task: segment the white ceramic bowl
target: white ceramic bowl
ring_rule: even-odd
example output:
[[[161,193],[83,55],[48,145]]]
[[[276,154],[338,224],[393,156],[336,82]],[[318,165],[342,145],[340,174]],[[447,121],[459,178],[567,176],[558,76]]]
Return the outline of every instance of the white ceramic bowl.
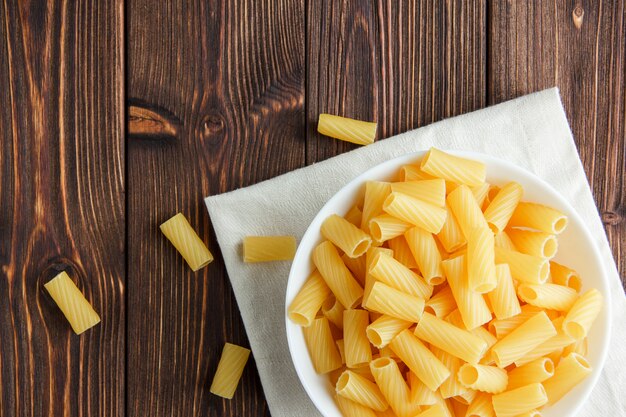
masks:
[[[583,291],[595,286],[603,295],[606,303],[588,336],[588,359],[594,371],[590,376],[554,405],[545,409],[542,414],[547,417],[560,417],[574,415],[585,402],[597,381],[607,355],[610,336],[610,301],[607,278],[602,259],[592,237],[579,216],[566,200],[545,182],[527,171],[505,161],[484,154],[469,152],[449,152],[458,155],[486,163],[488,182],[499,186],[514,179],[524,187],[524,200],[546,204],[564,212],[569,218],[568,228],[558,237],[559,247],[555,260],[577,270],[583,282]],[[419,152],[390,160],[372,168],[352,180],[328,201],[314,219],[301,240],[292,265],[287,288],[285,313],[287,335],[290,351],[295,368],[303,386],[314,404],[324,417],[337,417],[342,416],[333,398],[334,389],[326,375],[317,375],[314,369],[304,339],[301,327],[291,322],[287,316],[287,308],[313,269],[311,254],[315,246],[323,240],[320,231],[321,223],[331,214],[344,215],[364,192],[364,183],[369,180],[392,181],[400,167],[418,160],[425,152]]]

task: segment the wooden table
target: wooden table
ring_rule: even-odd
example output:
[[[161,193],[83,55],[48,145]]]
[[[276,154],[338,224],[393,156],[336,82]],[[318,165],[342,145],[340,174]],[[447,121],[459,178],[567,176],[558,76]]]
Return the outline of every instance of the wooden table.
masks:
[[[352,149],[352,145],[319,136],[314,128],[320,111],[378,121],[380,139],[554,85],[558,87],[622,277],[626,270],[625,170],[626,146],[626,9],[623,1],[439,1],[403,2],[389,1],[133,0],[71,1],[3,0],[0,12],[0,416],[269,416],[253,361],[248,367],[232,402],[210,395],[208,390],[224,341],[248,345],[202,197],[249,185]],[[75,336],[41,285],[62,269],[67,269],[103,317],[100,325],[80,337]],[[217,255],[214,264],[193,274],[157,229],[161,222],[182,210]]]

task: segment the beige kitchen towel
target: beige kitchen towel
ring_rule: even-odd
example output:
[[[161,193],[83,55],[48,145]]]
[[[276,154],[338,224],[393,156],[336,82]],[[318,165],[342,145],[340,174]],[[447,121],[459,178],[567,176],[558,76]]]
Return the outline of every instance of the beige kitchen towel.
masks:
[[[293,367],[286,339],[284,317],[284,302],[290,262],[248,264],[242,263],[241,242],[246,235],[292,235],[300,239],[319,210],[342,186],[369,168],[395,157],[436,146],[443,149],[477,151],[507,160],[536,174],[554,187],[574,206],[592,233],[606,263],[611,283],[614,327],[609,357],[601,378],[580,416],[609,416],[626,415],[625,389],[626,385],[626,300],[618,274],[557,90],[553,88],[468,114],[452,118],[396,136],[246,188],[207,198],[206,203],[249,339],[270,410],[274,417],[319,416],[300,383]]]

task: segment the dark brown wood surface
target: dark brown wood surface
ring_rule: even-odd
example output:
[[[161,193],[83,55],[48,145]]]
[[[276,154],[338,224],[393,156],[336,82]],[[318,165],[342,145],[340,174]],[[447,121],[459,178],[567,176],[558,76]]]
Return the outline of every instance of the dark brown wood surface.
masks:
[[[223,400],[207,392],[224,342],[248,343],[202,198],[255,183],[355,148],[315,133],[317,115],[322,112],[378,121],[380,138],[555,85],[559,86],[568,118],[622,277],[626,270],[626,234],[624,176],[626,152],[626,7],[623,1],[429,1],[409,2],[384,1],[124,0],[57,2],[4,0],[0,9],[0,367],[0,416],[261,416],[269,414],[252,360],[232,401]],[[104,322],[81,337],[75,336],[41,286],[60,269],[67,269],[100,313]],[[193,274],[158,231],[158,224],[181,210],[217,255],[214,264]]]

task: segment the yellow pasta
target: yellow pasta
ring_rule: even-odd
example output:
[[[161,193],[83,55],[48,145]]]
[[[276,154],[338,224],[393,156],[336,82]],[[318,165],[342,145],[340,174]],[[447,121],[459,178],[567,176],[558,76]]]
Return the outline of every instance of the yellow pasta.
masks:
[[[513,243],[519,252],[539,257],[547,258],[551,258],[556,255],[558,248],[558,243],[555,235],[543,232],[518,229],[508,229],[507,233]]]
[[[433,290],[432,286],[428,285],[421,277],[403,265],[402,263],[385,253],[379,253],[374,258],[369,267],[369,273],[378,280],[396,289],[411,295],[425,299],[430,297]]]
[[[343,311],[343,324],[344,344],[346,364],[349,368],[353,368],[367,365],[372,359],[372,354],[369,341],[366,335],[366,329],[369,324],[369,316],[367,311],[363,310],[355,310],[351,309]]]
[[[468,286],[467,277],[466,257],[464,255],[441,262],[447,277],[448,283],[451,289],[465,326],[469,331],[490,321],[492,317],[489,309],[482,295],[478,293],[471,291]]]
[[[506,370],[493,366],[465,363],[459,370],[457,376],[461,384],[468,388],[488,393],[495,394],[502,392],[507,388],[508,378]]]
[[[562,356],[567,356],[568,354],[573,352],[583,356],[587,355],[588,346],[588,342],[587,337],[583,339],[579,339],[568,345],[564,348],[562,352]]]
[[[322,314],[325,317],[340,330],[343,330],[343,313],[345,309],[343,305],[337,300],[335,296],[331,294],[331,295],[326,298],[321,307]]]
[[[394,252],[390,249],[378,247],[371,247],[366,254],[366,269],[365,278],[364,293],[361,306],[365,306],[367,302],[370,293],[373,286],[376,281],[376,279],[369,271],[371,265],[373,261],[379,253],[384,253],[393,256]]]
[[[582,287],[582,282],[577,272],[567,267],[557,263],[553,261],[550,261],[550,272],[551,278],[553,283],[566,286],[574,289],[579,293]]]
[[[351,258],[345,254],[340,257],[344,263],[361,286],[365,284],[366,268],[366,255],[363,255],[357,258]]]
[[[584,357],[576,353],[571,353],[560,361],[555,370],[553,376],[543,382],[544,387],[548,398],[548,404],[553,404],[560,399],[575,386],[592,373],[592,368]]]
[[[435,148],[431,148],[424,156],[420,165],[421,170],[431,175],[460,184],[465,184],[469,186],[475,186],[479,185],[485,181],[486,173],[486,167],[482,162],[470,160],[465,158],[455,156],[444,152]]]
[[[369,229],[373,239],[378,242],[384,242],[404,234],[404,232],[413,227],[410,223],[406,222],[388,214],[382,214],[371,219],[369,223]]]
[[[474,335],[478,337],[487,343],[487,349],[488,349],[495,344],[497,340],[495,336],[491,334],[488,330],[481,326],[479,326],[469,331]],[[445,321],[461,329],[466,329],[463,322],[458,308],[445,317]],[[478,363],[482,363],[485,359],[486,361],[486,356],[483,356],[483,359]]]
[[[435,177],[422,171],[419,166],[419,161],[416,165],[405,165],[400,168],[398,176],[398,181],[402,182],[407,181],[413,181],[424,180],[435,179]]]
[[[517,206],[509,222],[508,226],[513,227],[522,227],[534,229],[552,234],[560,234],[566,228],[568,221],[567,217],[559,211],[553,208],[541,204],[526,202],[520,202]]]
[[[560,285],[547,283],[545,284],[520,284],[517,291],[520,298],[525,302],[542,308],[560,311],[568,311],[577,299],[578,295],[574,289]]]
[[[376,413],[370,408],[362,405],[339,395],[335,395],[335,399],[344,417],[378,417]]]
[[[409,383],[411,390],[411,395],[410,399],[411,403],[421,406],[426,406],[436,404],[440,395],[438,391],[433,391],[422,382],[412,371],[407,371],[407,379]]]
[[[446,286],[433,296],[425,302],[425,310],[441,318],[445,317],[457,308],[455,299],[454,298],[450,287],[446,285]]]
[[[313,261],[328,286],[339,301],[346,308],[353,308],[360,302],[363,296],[363,290],[342,261],[336,249],[332,243],[325,241],[318,245],[313,252]]]
[[[443,226],[447,213],[445,209],[425,202],[401,193],[393,192],[387,197],[383,205],[384,211],[400,219],[410,223],[432,233],[438,233]]]
[[[472,389],[467,389],[466,391],[459,395],[455,397],[454,396],[455,400],[459,401],[467,405],[471,404],[474,400],[477,395],[480,392]]]
[[[351,258],[356,258],[366,253],[371,244],[371,237],[351,223],[345,219],[337,215],[331,215],[322,223],[321,230],[321,234]]]
[[[462,248],[467,242],[467,241],[459,225],[448,204],[446,202],[445,209],[447,213],[445,222],[441,230],[437,235],[438,239],[446,251],[450,253]]]
[[[66,272],[64,271],[58,274],[51,280],[44,285],[49,294],[62,312],[70,324],[74,332],[78,335],[91,328],[100,322],[99,316]]]
[[[380,390],[397,417],[413,417],[418,410],[419,406],[410,402],[410,390],[404,379],[396,362],[389,358],[384,357],[375,360],[370,363],[370,369]]]
[[[430,285],[438,285],[444,281],[443,271],[441,267],[441,256],[434,238],[432,234],[418,227],[413,227],[406,232],[404,236],[411,252],[415,260],[426,283]]]
[[[450,372],[442,362],[436,358],[434,354],[420,342],[418,338],[407,329],[401,332],[391,341],[389,345],[396,354],[421,381],[429,388],[434,391],[450,376]]]
[[[587,334],[594,320],[596,319],[602,308],[603,298],[600,292],[595,288],[589,290],[579,297],[568,312],[563,323],[563,328],[566,334],[575,339],[581,339],[587,336]]]
[[[497,417],[514,417],[526,412],[536,409],[546,404],[548,400],[546,391],[540,382],[527,385],[492,396],[492,402],[495,413]]]
[[[291,320],[298,325],[306,327],[310,325],[324,302],[332,292],[330,290],[317,270],[314,270],[300,290],[288,308],[288,315]]]
[[[368,181],[365,185],[365,190],[364,203],[361,224],[361,229],[368,233],[370,232],[369,227],[370,221],[375,217],[383,213],[383,205],[386,199],[389,195],[391,191],[391,187],[389,183],[376,181]]]
[[[512,251],[517,251],[517,249],[506,232],[504,231],[497,233],[494,237],[494,243],[496,247],[498,247],[506,249]]]
[[[488,326],[489,330],[490,331],[495,334],[499,340],[508,334],[528,319],[543,309],[527,304],[521,307],[521,312],[517,315],[504,319],[496,319],[490,322]]]
[[[451,405],[452,409],[452,416],[455,417],[466,417],[467,411],[469,407],[468,405],[463,403],[459,401],[455,398],[448,400],[448,404]]]
[[[243,241],[243,256],[244,262],[249,263],[291,260],[294,258],[297,246],[294,236],[246,236]]]
[[[332,137],[344,141],[350,142],[359,145],[368,145],[373,143],[376,137],[377,123],[373,122],[369,122],[327,114],[320,114],[318,122],[317,130],[320,134]]]
[[[409,328],[412,324],[412,322],[387,315],[383,315],[369,325],[367,326],[366,333],[367,337],[371,344],[380,349],[385,348],[395,336],[402,331]]]
[[[497,283],[496,288],[487,294],[493,312],[497,319],[505,319],[516,315],[521,312],[521,308],[515,290],[508,264],[498,264],[495,269],[496,271],[496,279]]]
[[[210,389],[210,392],[218,396],[229,399],[233,397],[250,354],[251,350],[227,342],[224,346]]]
[[[488,191],[490,187],[490,184],[486,183],[482,183],[482,184],[470,188],[479,207],[483,206],[484,202],[488,195]]]
[[[499,190],[497,194],[493,198],[483,214],[489,226],[494,233],[499,233],[504,230],[508,223],[523,195],[523,189],[520,184],[513,182],[509,182]]]
[[[186,218],[182,213],[180,212],[159,226],[161,231],[183,257],[192,270],[196,271],[204,267],[213,261],[213,256],[204,243],[193,229]]]
[[[412,269],[417,268],[417,264],[409,248],[404,236],[399,236],[386,242],[391,250],[393,250],[393,254],[394,258],[400,262],[408,268]]]
[[[478,227],[481,228],[488,228],[486,221],[470,189],[466,186],[462,185],[449,194],[447,198],[447,202],[450,209],[456,219],[461,230],[465,238],[468,239],[472,230]]]
[[[491,349],[491,353],[498,366],[503,368],[511,364],[550,338],[556,335],[557,331],[548,317],[545,312],[541,311],[531,317],[510,333],[498,341]]]
[[[518,281],[533,284],[542,284],[547,281],[549,274],[549,263],[546,259],[513,251],[495,246],[495,263],[505,263],[509,265],[512,277]]]
[[[539,358],[512,370],[508,374],[508,382],[507,389],[509,390],[533,383],[542,382],[554,375],[554,362],[548,358]]]
[[[358,227],[360,227],[362,218],[362,212],[358,205],[354,205],[346,214],[344,217],[346,220]]]
[[[431,406],[425,410],[415,416],[416,417],[446,417],[450,415],[449,411],[443,403],[439,403]]]
[[[391,183],[391,191],[405,194],[436,206],[443,207],[445,203],[446,193],[446,185],[444,179],[433,179],[429,180],[413,181]]]
[[[466,417],[495,417],[495,413],[493,409],[492,400],[492,395],[485,393],[478,393],[473,402],[469,406],[466,413]]]
[[[316,318],[309,327],[303,328],[303,333],[312,361],[314,367],[317,373],[324,374],[332,371],[341,367],[342,363],[341,356],[332,335],[329,322],[325,317],[320,318]]]
[[[377,385],[366,378],[350,370],[346,370],[339,378],[336,385],[336,391],[338,395],[370,408],[377,411],[383,411],[388,408],[388,404]]]
[[[495,263],[494,240],[493,235],[489,229],[480,227],[472,229],[468,238],[467,256],[468,266],[468,281],[470,290],[481,293],[487,293],[493,290],[497,284]]]
[[[416,297],[406,293],[397,290],[380,282],[375,282],[365,305],[368,310],[372,310],[394,317],[415,323],[418,322],[422,315],[424,306],[424,299]]]
[[[415,329],[415,335],[421,339],[467,362],[476,363],[480,360],[487,350],[487,343],[479,337],[466,330],[461,329],[451,324],[428,313],[423,314]]]
[[[343,339],[340,339],[335,341],[342,363],[342,365],[345,365],[346,363],[345,348],[345,344]]]
[[[446,367],[451,372],[451,376],[445,380],[439,388],[439,392],[444,400],[462,394],[469,389],[462,385],[456,376],[460,368],[463,364],[463,361],[457,357],[452,355],[445,351],[432,346],[430,348],[435,355]]]

